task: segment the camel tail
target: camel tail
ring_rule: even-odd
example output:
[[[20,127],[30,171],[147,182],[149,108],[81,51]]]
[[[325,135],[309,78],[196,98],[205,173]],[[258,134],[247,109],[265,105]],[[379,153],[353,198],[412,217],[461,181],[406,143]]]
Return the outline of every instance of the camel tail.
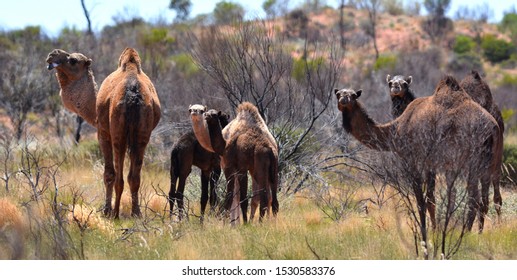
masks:
[[[140,84],[137,78],[131,75],[126,82],[125,94],[124,99],[125,109],[125,126],[126,126],[128,150],[130,154],[137,153],[138,149],[138,135],[141,112],[143,105],[143,99],[142,95],[140,91]]]
[[[279,182],[278,165],[278,158],[272,150],[270,150],[269,155],[270,160],[269,171],[269,178],[270,188],[272,199],[272,211],[275,216],[278,213],[279,209],[279,205],[277,197],[278,187]]]

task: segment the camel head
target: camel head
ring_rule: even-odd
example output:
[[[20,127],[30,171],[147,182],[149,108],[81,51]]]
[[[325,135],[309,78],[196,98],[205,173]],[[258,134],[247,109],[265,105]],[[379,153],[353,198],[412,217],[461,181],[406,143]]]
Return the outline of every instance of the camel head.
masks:
[[[129,68],[127,67],[131,68],[136,69],[138,74],[142,73],[141,72],[141,60],[138,53],[135,49],[131,48],[126,48],[122,53],[119,59],[119,62],[118,67],[122,67],[122,71],[125,71]]]
[[[215,122],[219,122],[221,126],[221,128],[224,128],[229,122],[229,115],[222,112],[214,109],[211,109],[206,112],[203,115],[208,124],[211,124]]]
[[[201,116],[207,111],[207,107],[203,105],[198,104],[194,104],[189,106],[189,112],[191,115],[192,116]]]
[[[65,51],[60,49],[56,49],[48,54],[46,61],[48,64],[47,69],[50,70],[56,68],[56,70],[68,76],[81,76],[85,70],[90,71],[92,60],[80,53],[68,53]]]
[[[412,81],[412,76],[404,77],[406,76],[398,75],[397,75],[392,78],[388,73],[386,80],[387,84],[390,89],[390,95],[393,97],[397,96],[401,97],[407,92]]]
[[[343,112],[346,109],[351,109],[352,106],[357,102],[356,100],[361,96],[362,90],[363,89],[360,89],[356,91],[352,89],[345,89],[347,88],[339,90],[340,89],[334,89],[334,92],[338,101],[338,109]]]

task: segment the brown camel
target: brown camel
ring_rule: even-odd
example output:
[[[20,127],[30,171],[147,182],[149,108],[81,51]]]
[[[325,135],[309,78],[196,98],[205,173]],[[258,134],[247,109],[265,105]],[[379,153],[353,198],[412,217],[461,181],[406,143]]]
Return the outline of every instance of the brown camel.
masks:
[[[409,104],[416,98],[414,93],[410,86],[412,82],[412,76],[397,75],[392,78],[388,73],[386,80],[389,90],[390,96],[392,103],[392,116],[395,118],[399,117],[406,109]],[[427,207],[433,227],[436,225],[435,212],[435,203],[436,199],[434,194],[436,178],[436,173],[433,171],[429,171],[425,178]]]
[[[368,116],[361,103],[357,101],[362,92],[349,89],[335,90],[339,109],[342,113],[344,128],[362,143],[373,149],[391,151],[406,163],[412,171],[416,171],[413,188],[418,206],[418,214],[420,218],[423,237],[427,241],[425,215],[427,206],[422,189],[423,175],[430,170],[445,173],[448,191],[453,192],[454,188],[454,183],[458,175],[463,175],[467,177],[468,205],[467,227],[470,231],[477,211],[479,215],[479,195],[477,185],[478,180],[488,181],[490,177],[486,167],[491,167],[494,148],[498,140],[499,134],[499,129],[495,120],[491,115],[465,93],[454,78],[446,75],[438,84],[433,95],[428,97],[418,98],[411,102],[401,116],[386,124],[378,124]],[[448,205],[450,210],[453,200],[449,200]],[[493,147],[488,147],[487,143],[491,143]],[[480,230],[484,226],[480,222]]]
[[[130,168],[127,180],[128,180],[132,197],[132,216],[140,216],[138,197],[138,192],[140,185],[140,176],[145,149],[149,141],[152,131],[158,123],[161,115],[158,96],[151,81],[141,68],[141,60],[136,50],[127,47],[120,56],[117,70],[112,73],[104,80],[98,93],[96,95],[96,85],[91,68],[91,60],[81,54],[75,53],[71,54],[57,49],[48,54],[47,61],[49,70],[56,68],[57,72],[57,78],[61,88],[61,96],[64,106],[69,110],[76,113],[82,117],[89,123],[97,128],[98,140],[105,161],[104,176],[104,182],[106,189],[106,196],[104,214],[118,219],[119,214],[120,201],[124,186],[123,173],[123,166],[126,150],[130,154]],[[111,204],[114,186],[116,194],[114,208]]]
[[[499,217],[501,213],[502,199],[499,187],[502,169],[503,145],[504,122],[500,110],[493,100],[491,91],[488,85],[481,77],[478,72],[474,70],[460,82],[460,86],[467,92],[473,100],[479,104],[495,118],[499,127],[499,140],[496,147],[494,159],[495,163],[491,181],[494,188],[494,198],[493,198],[496,210]],[[488,199],[489,191],[488,186],[482,186],[482,204],[481,202],[482,211],[485,215],[488,211],[488,207],[489,203]]]
[[[483,81],[478,72],[473,71],[460,82],[460,86],[467,92],[473,100],[479,104],[493,116],[497,122],[499,127],[499,142],[493,159],[495,163],[491,181],[494,188],[494,204],[499,217],[501,211],[502,199],[499,188],[501,173],[503,146],[503,142],[504,124],[500,110],[493,101],[492,95],[488,85]],[[392,78],[387,74],[387,82],[390,89],[390,96],[392,100],[392,113],[395,118],[401,115],[410,103],[415,99],[414,94],[409,86],[412,80],[412,76],[406,77],[399,75]],[[427,189],[426,187],[426,197],[429,206],[428,209],[431,219],[432,224],[435,225],[435,198],[434,194],[436,173],[431,171],[426,176]],[[482,182],[481,203],[481,219],[480,223],[483,224],[485,215],[488,213],[488,195],[489,187]]]
[[[250,220],[253,220],[257,208],[260,204],[259,211],[260,215],[259,220],[272,209],[273,215],[277,214],[279,207],[277,198],[278,182],[278,150],[277,145],[263,120],[255,106],[248,102],[238,105],[236,118],[223,129],[219,124],[217,111],[211,110],[204,114],[209,130],[211,145],[222,158],[221,162],[227,182],[227,191],[225,203],[225,209],[230,212],[231,225],[236,224],[239,220],[238,204],[240,204],[243,215],[243,219],[246,223],[247,195],[247,171],[252,175],[252,191]]]
[[[174,205],[174,201],[176,201],[180,210],[180,220],[184,213],[183,195],[186,179],[191,172],[192,165],[201,169],[201,219],[203,219],[207,203],[209,197],[208,186],[210,183],[210,206],[214,211],[217,199],[217,196],[215,187],[219,179],[221,171],[220,160],[218,155],[203,148],[197,140],[193,130],[191,130],[181,136],[173,146],[171,153],[171,164],[170,168],[171,186],[169,196],[170,209],[172,214]],[[220,112],[219,117],[219,122],[223,128],[229,123],[229,116]],[[178,183],[178,187],[176,191],[176,183]]]

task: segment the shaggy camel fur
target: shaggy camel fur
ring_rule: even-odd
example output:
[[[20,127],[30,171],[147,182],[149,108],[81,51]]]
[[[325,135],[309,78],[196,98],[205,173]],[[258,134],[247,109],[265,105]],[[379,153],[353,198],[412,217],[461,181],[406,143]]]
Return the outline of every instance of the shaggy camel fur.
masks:
[[[499,217],[501,213],[502,199],[499,187],[502,169],[503,145],[504,123],[500,109],[498,107],[493,100],[491,91],[488,85],[481,77],[477,71],[471,71],[471,73],[464,78],[460,83],[460,85],[474,101],[478,103],[494,117],[499,127],[499,140],[494,155],[495,164],[491,181],[494,188],[494,198],[493,198],[496,210]],[[482,186],[482,211],[485,215],[488,211],[488,207],[489,203],[488,198],[489,186]]]
[[[184,213],[183,195],[186,179],[191,172],[192,165],[201,169],[201,219],[203,219],[207,203],[209,197],[208,186],[210,183],[210,206],[214,211],[217,198],[215,187],[219,179],[221,171],[220,164],[220,160],[217,154],[210,152],[203,148],[197,140],[193,130],[181,136],[173,146],[171,153],[171,164],[170,168],[171,186],[169,196],[170,209],[172,214],[174,205],[174,201],[176,201],[180,210],[180,220]],[[225,114],[219,113],[219,122],[223,128],[229,123],[229,116]],[[178,187],[176,191],[176,183],[178,183]]]
[[[392,103],[392,116],[395,118],[399,117],[406,109],[409,104],[416,98],[414,93],[410,86],[412,82],[412,76],[397,75],[392,78],[388,73],[386,80],[389,90],[390,96]],[[434,193],[436,181],[436,174],[434,171],[430,171],[425,175],[426,195],[426,199],[428,207],[427,210],[428,210],[433,228],[436,224],[435,213],[435,201],[436,201]]]
[[[473,71],[460,82],[460,86],[467,92],[473,100],[479,104],[493,116],[497,122],[499,127],[499,142],[493,158],[496,162],[494,168],[491,181],[494,188],[494,204],[499,217],[501,211],[502,199],[499,187],[501,172],[503,145],[504,124],[500,110],[493,101],[492,95],[488,85],[482,79],[477,71]],[[392,113],[394,117],[400,116],[411,102],[415,99],[414,94],[409,86],[412,80],[411,75],[407,78],[403,76],[399,75],[392,78],[387,74],[387,82],[390,89],[390,94],[392,101]],[[436,173],[430,171],[426,177],[427,186],[426,191],[426,198],[428,202],[428,209],[431,219],[432,224],[435,225],[435,198],[434,194]],[[480,223],[484,224],[484,218],[488,211],[488,197],[489,187],[482,182],[481,203],[481,210],[482,214]]]
[[[130,167],[128,178],[132,199],[132,216],[140,216],[141,212],[139,208],[138,195],[140,184],[140,176],[145,150],[150,138],[152,130],[156,127],[160,119],[160,103],[153,84],[146,74],[142,71],[140,58],[136,50],[127,47],[119,58],[118,69],[109,75],[102,84],[96,95],[96,85],[91,69],[91,60],[81,54],[74,53],[70,54],[62,50],[54,50],[47,56],[48,70],[56,68],[57,76],[61,89],[61,98],[66,108],[82,117],[89,123],[97,128],[98,139],[105,163],[104,174],[104,182],[106,189],[106,194],[104,214],[115,218],[119,217],[120,200],[122,195],[124,185],[123,174],[123,165],[126,151],[129,151],[130,161]],[[114,207],[112,208],[113,187],[116,195]]]
[[[221,156],[221,162],[227,182],[227,191],[225,203],[225,209],[230,212],[230,219],[232,226],[239,222],[238,206],[240,202],[244,222],[247,221],[246,213],[247,205],[247,172],[249,171],[253,180],[250,219],[253,220],[256,210],[259,205],[260,221],[272,208],[273,216],[277,214],[279,207],[277,198],[278,182],[278,150],[277,145],[255,106],[248,102],[238,105],[236,118],[223,129],[217,122],[218,114],[215,110],[211,110],[204,114],[209,130],[211,144],[217,154]]]
[[[402,115],[387,124],[378,124],[369,117],[362,105],[357,99],[362,94],[361,90],[356,91],[349,89],[335,90],[339,109],[342,113],[344,128],[362,143],[373,149],[393,152],[408,165],[415,178],[413,187],[417,204],[423,235],[426,231],[425,214],[427,207],[422,188],[423,174],[431,170],[445,173],[448,191],[453,192],[455,179],[460,175],[467,175],[467,188],[469,200],[469,208],[467,218],[467,228],[471,230],[479,205],[479,197],[477,182],[481,180],[486,182],[491,177],[486,167],[492,167],[493,149],[496,145],[499,135],[499,129],[495,120],[491,115],[465,93],[454,78],[448,75],[438,83],[433,96],[418,98],[411,102]],[[453,202],[452,198],[448,203],[448,210]],[[487,143],[491,143],[492,147],[488,147]],[[483,226],[480,222],[480,231]],[[422,237],[427,241],[427,236]]]

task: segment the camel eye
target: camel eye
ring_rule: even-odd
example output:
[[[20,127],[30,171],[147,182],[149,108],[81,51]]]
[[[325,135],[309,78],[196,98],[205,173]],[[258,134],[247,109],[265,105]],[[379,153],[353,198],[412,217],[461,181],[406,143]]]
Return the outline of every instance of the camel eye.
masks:
[[[69,61],[69,62],[71,65],[75,65],[78,61],[78,60],[74,58],[70,58]]]

